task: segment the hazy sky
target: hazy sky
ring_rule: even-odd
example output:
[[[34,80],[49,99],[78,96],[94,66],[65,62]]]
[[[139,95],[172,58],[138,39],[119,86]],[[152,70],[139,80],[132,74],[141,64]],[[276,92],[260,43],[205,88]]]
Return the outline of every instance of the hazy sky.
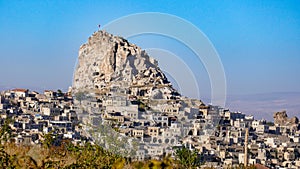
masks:
[[[0,87],[22,87],[36,89],[65,89],[72,84],[72,76],[79,48],[96,29],[98,24],[104,25],[115,19],[127,15],[140,12],[162,12],[178,16],[192,23],[205,33],[215,47],[219,54],[226,73],[228,94],[245,94],[293,91],[300,92],[300,1],[178,1],[109,1],[24,1],[0,0]],[[156,37],[148,37],[144,39],[138,37],[131,40],[143,47],[153,47]],[[184,47],[179,51],[175,42],[171,46],[165,47],[184,58],[189,54]],[[194,73],[203,77],[204,81],[208,80],[205,69],[199,67],[200,71]],[[209,82],[203,82],[201,91],[209,91]]]

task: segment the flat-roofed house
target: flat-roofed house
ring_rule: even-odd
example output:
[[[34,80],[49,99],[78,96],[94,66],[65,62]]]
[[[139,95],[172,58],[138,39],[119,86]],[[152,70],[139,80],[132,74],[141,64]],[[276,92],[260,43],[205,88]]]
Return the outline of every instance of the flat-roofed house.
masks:
[[[28,89],[13,89],[12,92],[13,93],[15,94],[15,97],[27,97],[28,93]]]

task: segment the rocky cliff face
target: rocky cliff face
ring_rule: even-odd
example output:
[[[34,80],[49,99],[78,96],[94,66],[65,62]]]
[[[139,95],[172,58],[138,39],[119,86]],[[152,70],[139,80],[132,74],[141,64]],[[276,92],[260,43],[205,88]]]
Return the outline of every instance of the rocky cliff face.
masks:
[[[288,117],[286,111],[281,111],[283,112],[278,112],[274,113],[274,122],[276,125],[283,126],[290,126],[297,125],[299,123],[299,119],[297,117],[289,118]]]
[[[89,41],[80,47],[77,66],[74,73],[73,90],[74,93],[81,91],[106,92],[110,91],[113,86],[117,86],[122,89],[128,94],[144,96],[160,99],[167,99],[180,95],[174,90],[164,74],[160,69],[156,60],[152,58],[144,51],[137,46],[120,37],[114,36],[104,31],[97,31],[87,40]]]

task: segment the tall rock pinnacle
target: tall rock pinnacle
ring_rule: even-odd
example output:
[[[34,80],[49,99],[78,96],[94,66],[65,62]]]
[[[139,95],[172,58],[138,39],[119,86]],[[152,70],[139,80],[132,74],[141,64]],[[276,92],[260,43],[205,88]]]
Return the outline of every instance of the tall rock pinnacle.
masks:
[[[179,95],[172,86],[158,66],[158,62],[153,58],[149,56],[146,52],[135,45],[130,43],[126,39],[115,36],[104,31],[97,31],[87,40],[89,41],[80,47],[77,66],[74,73],[73,86],[73,90],[75,93],[79,91],[86,91],[100,93],[109,91],[114,85],[124,89],[128,93],[133,95],[148,96],[155,99],[168,99]]]

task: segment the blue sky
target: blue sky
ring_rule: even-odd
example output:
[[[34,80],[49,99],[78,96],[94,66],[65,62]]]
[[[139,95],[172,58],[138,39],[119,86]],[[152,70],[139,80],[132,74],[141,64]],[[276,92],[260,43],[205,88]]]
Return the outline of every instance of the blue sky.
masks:
[[[227,94],[248,94],[291,91],[300,93],[300,78],[299,74],[300,62],[300,1],[157,1],[153,2],[147,1],[36,1],[18,1],[0,0],[0,80],[0,86],[21,87],[36,89],[65,89],[72,84],[72,76],[79,48],[96,29],[98,24],[104,25],[120,17],[141,12],[162,12],[178,16],[192,23],[205,33],[215,47],[219,54],[225,70],[227,81]],[[138,37],[131,40],[142,47],[153,47],[158,37]],[[204,68],[199,65],[199,72],[194,73],[200,76],[201,89],[204,93],[209,90],[209,81]],[[183,58],[190,54],[184,47],[178,48],[176,42],[172,42],[167,48]]]

